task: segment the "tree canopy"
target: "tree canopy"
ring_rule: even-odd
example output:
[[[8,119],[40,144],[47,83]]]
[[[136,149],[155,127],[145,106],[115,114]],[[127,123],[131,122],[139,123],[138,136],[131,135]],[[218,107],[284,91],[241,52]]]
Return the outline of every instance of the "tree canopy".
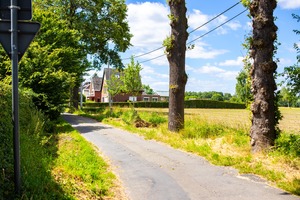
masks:
[[[136,63],[132,57],[131,60],[131,61],[124,70],[121,79],[123,83],[123,91],[126,93],[133,94],[131,95],[138,96],[142,89],[142,84],[140,74],[140,72],[142,69],[141,65],[137,62]]]
[[[39,32],[19,64],[19,72],[20,86],[30,88],[35,95],[34,101],[37,106],[52,118],[56,118],[62,110],[63,106],[67,103],[67,99],[73,96],[78,105],[78,98],[73,94],[78,94],[78,90],[76,90],[82,81],[85,71],[91,68],[99,68],[101,64],[109,62],[116,67],[123,68],[118,52],[126,50],[129,46],[131,36],[126,19],[126,15],[127,8],[124,0],[80,0],[76,1],[58,0],[33,0],[33,20],[41,23],[42,25]],[[11,69],[9,60],[2,48],[0,48],[0,80],[10,82]],[[95,58],[90,60],[91,55]]]

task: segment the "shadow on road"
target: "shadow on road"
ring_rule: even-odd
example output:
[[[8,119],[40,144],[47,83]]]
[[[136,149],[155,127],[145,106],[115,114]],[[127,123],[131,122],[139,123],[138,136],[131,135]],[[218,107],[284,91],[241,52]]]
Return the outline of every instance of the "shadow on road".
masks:
[[[85,134],[91,132],[95,132],[106,129],[112,129],[111,127],[107,126],[104,125],[93,119],[88,118],[80,116],[74,115],[68,113],[64,113],[62,116],[64,120],[65,120],[68,122],[82,134]]]

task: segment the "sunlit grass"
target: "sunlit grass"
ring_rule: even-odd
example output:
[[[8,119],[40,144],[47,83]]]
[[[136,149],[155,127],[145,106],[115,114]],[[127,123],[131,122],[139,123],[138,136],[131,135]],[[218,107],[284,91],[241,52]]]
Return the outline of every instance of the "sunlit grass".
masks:
[[[166,143],[175,148],[181,149],[204,157],[212,163],[218,165],[235,167],[242,173],[253,173],[265,178],[272,184],[282,188],[292,193],[300,195],[300,160],[299,156],[300,142],[300,135],[290,134],[297,132],[297,128],[291,125],[296,120],[299,125],[300,118],[292,118],[300,114],[300,109],[281,109],[285,120],[280,125],[284,132],[280,138],[276,142],[277,146],[269,151],[259,154],[251,154],[249,133],[250,125],[250,112],[246,110],[214,109],[185,109],[185,129],[177,133],[168,132],[167,109],[150,109],[144,108],[138,109],[138,115],[144,120],[156,125],[146,128],[136,128],[133,123],[125,122],[129,115],[130,109],[125,109],[119,118],[105,118],[102,122],[116,126],[141,135],[146,139],[152,139]],[[100,116],[101,112],[93,116]],[[289,118],[294,120],[289,122]]]
[[[97,199],[113,195],[111,191],[115,177],[108,169],[108,166],[105,162],[99,155],[93,146],[89,143],[76,131],[68,124],[62,121],[58,128],[58,149],[57,154],[58,156],[55,160],[51,172],[55,179],[60,185],[65,194],[69,194],[77,199]]]

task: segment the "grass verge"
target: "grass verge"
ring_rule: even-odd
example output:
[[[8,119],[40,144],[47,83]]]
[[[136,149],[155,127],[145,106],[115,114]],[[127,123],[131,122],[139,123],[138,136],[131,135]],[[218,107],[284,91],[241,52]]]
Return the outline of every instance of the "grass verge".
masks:
[[[167,124],[167,116],[166,112],[160,112],[156,109],[152,111],[148,109],[146,112],[140,111],[138,114],[141,119],[152,124],[146,128],[137,128],[131,119],[135,112],[130,109],[125,109],[121,112],[119,108],[114,108],[118,113],[117,117],[104,117],[101,111],[95,114],[80,113],[86,116],[97,119],[105,123],[122,128],[131,132],[144,136],[145,139],[152,139],[166,143],[175,148],[181,149],[204,157],[212,163],[216,165],[231,166],[239,170],[241,174],[246,174],[250,173],[258,175],[268,180],[270,184],[281,188],[296,195],[300,195],[300,135],[294,135],[283,132],[276,142],[276,146],[268,152],[257,154],[250,154],[249,136],[248,134],[250,127],[238,124],[233,126],[234,120],[229,125],[226,121],[222,122],[219,118],[217,121],[209,120],[201,116],[210,115],[206,113],[198,115],[190,114],[185,116],[185,129],[177,134],[168,131]],[[228,116],[234,113],[227,113]]]
[[[106,163],[99,155],[93,146],[88,142],[76,131],[67,123],[61,119],[55,127],[55,133],[38,137],[27,135],[23,137],[22,154],[24,154],[22,162],[22,169],[23,189],[22,196],[18,199],[105,199],[114,199],[116,189],[114,188],[116,179],[114,174],[110,171],[109,167]]]

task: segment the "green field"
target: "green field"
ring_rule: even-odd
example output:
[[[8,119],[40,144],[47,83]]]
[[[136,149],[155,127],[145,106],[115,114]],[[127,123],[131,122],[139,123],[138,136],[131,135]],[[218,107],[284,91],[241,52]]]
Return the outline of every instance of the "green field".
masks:
[[[186,119],[190,119],[194,117],[197,117],[205,119],[210,122],[214,123],[218,123],[225,124],[234,128],[246,127],[250,128],[251,124],[251,113],[249,110],[239,109],[185,109],[185,114]],[[280,129],[285,132],[290,133],[300,134],[300,108],[289,108],[282,107],[280,110],[283,116],[283,118],[279,124]],[[142,111],[147,111],[163,113],[167,113],[169,109],[159,109],[141,108],[137,108],[137,110]]]

